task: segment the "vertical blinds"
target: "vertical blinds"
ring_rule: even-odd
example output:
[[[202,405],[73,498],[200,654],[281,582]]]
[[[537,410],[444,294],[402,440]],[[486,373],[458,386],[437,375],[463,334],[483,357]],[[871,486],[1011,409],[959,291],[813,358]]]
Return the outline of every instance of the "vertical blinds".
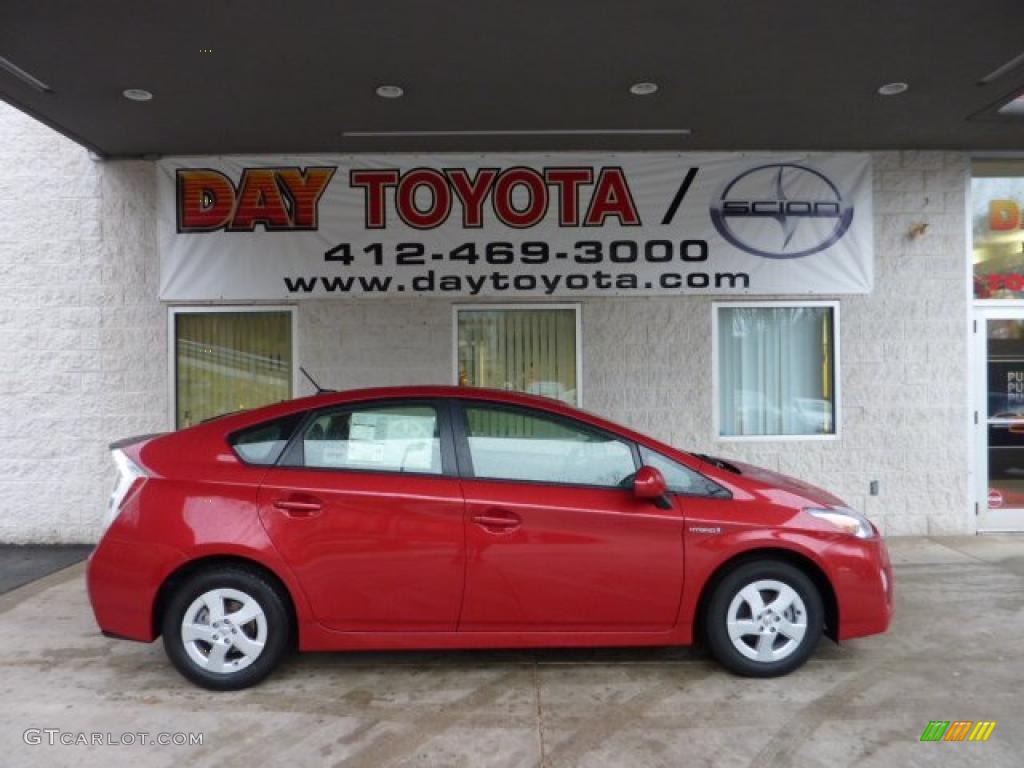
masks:
[[[827,307],[770,307],[728,308],[719,308],[719,341],[720,431],[722,435],[814,435],[835,434],[834,374],[834,321],[832,309]]]
[[[186,427],[220,414],[260,406],[290,398],[292,394],[292,345],[290,312],[189,312],[175,314],[176,423],[178,428]]]
[[[505,310],[460,310],[457,314],[459,385],[513,390],[555,398],[572,405],[578,404],[576,358],[576,318],[574,309],[509,309]]]

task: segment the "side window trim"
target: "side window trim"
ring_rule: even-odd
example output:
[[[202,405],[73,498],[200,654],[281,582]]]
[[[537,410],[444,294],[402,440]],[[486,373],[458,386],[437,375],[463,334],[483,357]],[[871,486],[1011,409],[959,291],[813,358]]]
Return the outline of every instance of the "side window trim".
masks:
[[[639,448],[636,442],[570,417],[541,409],[468,397],[460,397],[451,399],[452,417],[455,442],[455,453],[458,462],[459,476],[465,479],[480,479],[493,482],[520,483],[535,485],[553,485],[611,490],[620,490],[612,486],[605,486],[566,482],[553,482],[507,478],[477,478],[474,471],[468,440],[469,433],[466,409],[474,405],[518,413],[530,416],[535,414],[578,430],[597,434],[625,445],[629,448],[634,467],[634,474],[641,466]]]
[[[468,422],[465,411],[465,401],[461,399],[449,399],[448,404],[450,410],[452,430],[454,441],[454,452],[457,463],[458,477],[465,479],[474,479],[475,475],[468,442]]]
[[[441,444],[442,476],[459,478],[459,462],[457,454],[457,445],[455,436],[454,417],[451,401],[447,399],[430,400],[434,405],[438,414],[439,422],[439,432]]]
[[[303,468],[303,461],[302,438],[318,410],[307,410],[302,420],[278,458],[274,466],[278,468]],[[297,453],[298,461],[293,463]]]
[[[434,477],[458,477],[458,468],[455,456],[454,437],[450,407],[448,402],[434,398],[401,398],[347,402],[309,410],[274,466],[283,469],[296,469],[309,471],[348,472]],[[425,472],[399,472],[389,469],[373,469],[338,467],[305,467],[302,437],[311,424],[318,418],[327,413],[350,413],[361,408],[376,408],[398,405],[428,405],[434,409],[438,419],[438,430],[442,466],[440,474]]]

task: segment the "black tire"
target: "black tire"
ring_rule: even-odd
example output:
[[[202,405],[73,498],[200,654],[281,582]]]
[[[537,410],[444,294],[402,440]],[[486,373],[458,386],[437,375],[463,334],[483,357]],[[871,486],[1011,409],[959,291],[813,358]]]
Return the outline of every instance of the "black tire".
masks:
[[[190,575],[175,590],[167,603],[161,623],[165,650],[172,663],[185,678],[204,688],[222,691],[244,689],[261,681],[279,664],[291,647],[291,624],[285,596],[277,585],[259,570],[241,565],[223,565],[209,568]],[[217,673],[204,668],[191,657],[182,634],[182,624],[186,612],[201,595],[216,589],[236,590],[253,599],[262,611],[266,621],[266,633],[263,649],[254,660],[242,669]],[[251,634],[255,627],[254,623],[236,629]],[[238,653],[232,649],[227,653]]]
[[[784,675],[802,666],[815,650],[821,638],[823,625],[823,606],[821,597],[812,580],[799,568],[781,561],[765,559],[745,563],[728,572],[717,585],[707,605],[705,620],[706,641],[711,654],[726,668],[739,675],[764,678]],[[807,629],[799,641],[792,640],[776,630],[767,630],[773,633],[765,642],[777,644],[780,652],[784,651],[787,642],[794,642],[795,646],[782,658],[772,661],[749,658],[735,646],[728,629],[728,612],[733,601],[748,585],[767,580],[778,582],[793,589],[803,603]],[[759,640],[751,641],[752,635],[739,639],[756,655]],[[750,604],[744,600],[738,607],[749,613]],[[752,615],[749,619],[760,626],[758,617]],[[737,612],[738,618],[747,619],[747,615]],[[768,614],[766,621],[770,622],[772,617]],[[770,605],[770,593],[766,601]]]

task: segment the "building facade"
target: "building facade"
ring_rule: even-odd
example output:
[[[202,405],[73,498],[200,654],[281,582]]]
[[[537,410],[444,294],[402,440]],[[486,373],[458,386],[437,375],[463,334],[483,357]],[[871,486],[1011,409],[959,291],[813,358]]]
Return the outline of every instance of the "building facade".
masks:
[[[870,516],[887,535],[974,533],[977,529],[976,437],[972,429],[972,311],[968,241],[971,158],[962,152],[871,152],[875,280],[869,293],[837,295],[704,295],[517,299],[515,306],[564,308],[575,319],[572,396],[583,407],[685,449],[750,462],[826,487]],[[460,311],[504,311],[510,303],[489,298],[320,298],[297,301],[161,302],[158,248],[158,166],[152,161],[93,161],[84,149],[8,106],[0,105],[0,391],[0,461],[6,470],[0,482],[5,497],[19,503],[0,518],[0,542],[89,542],[96,538],[113,475],[107,444],[124,436],[171,429],[182,421],[180,318],[217,311],[282,313],[289,326],[287,396],[313,392],[297,368],[305,367],[323,386],[337,388],[424,383],[455,384],[473,377],[459,361]],[[822,436],[724,436],[723,378],[715,331],[732,308],[754,308],[823,307],[829,312],[833,412]]]

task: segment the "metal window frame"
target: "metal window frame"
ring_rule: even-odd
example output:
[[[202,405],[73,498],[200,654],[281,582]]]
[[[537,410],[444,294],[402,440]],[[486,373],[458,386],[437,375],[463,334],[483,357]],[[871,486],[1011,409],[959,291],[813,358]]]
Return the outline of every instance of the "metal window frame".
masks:
[[[985,323],[993,315],[1005,311],[1012,312],[1024,309],[1024,299],[977,299],[974,294],[973,234],[974,196],[973,183],[976,163],[988,161],[1002,161],[1020,165],[1024,177],[1024,152],[999,150],[979,151],[969,153],[964,193],[964,257],[967,334],[967,405],[966,410],[968,442],[968,487],[967,530],[977,535],[1002,532],[1000,528],[982,528],[978,522],[987,510],[988,501],[987,452],[987,421],[983,418],[987,411],[987,361],[980,351],[985,331]]]
[[[834,442],[840,440],[842,423],[841,414],[841,347],[840,302],[836,300],[809,300],[805,301],[734,301],[712,302],[712,416],[713,440],[721,442],[748,442],[752,443],[775,442]],[[810,308],[825,307],[832,309],[833,328],[832,333],[833,337],[834,419],[834,432],[826,435],[721,435],[720,388],[719,309],[734,308],[774,309],[779,308]]]
[[[176,333],[176,319],[179,314],[248,313],[287,312],[290,316],[290,325],[292,341],[292,398],[297,395],[299,383],[298,373],[301,363],[299,358],[297,306],[292,305],[244,304],[218,304],[216,305],[180,305],[168,306],[167,346],[168,358],[168,390],[169,394],[167,422],[171,431],[177,430],[176,413],[177,386]]]

